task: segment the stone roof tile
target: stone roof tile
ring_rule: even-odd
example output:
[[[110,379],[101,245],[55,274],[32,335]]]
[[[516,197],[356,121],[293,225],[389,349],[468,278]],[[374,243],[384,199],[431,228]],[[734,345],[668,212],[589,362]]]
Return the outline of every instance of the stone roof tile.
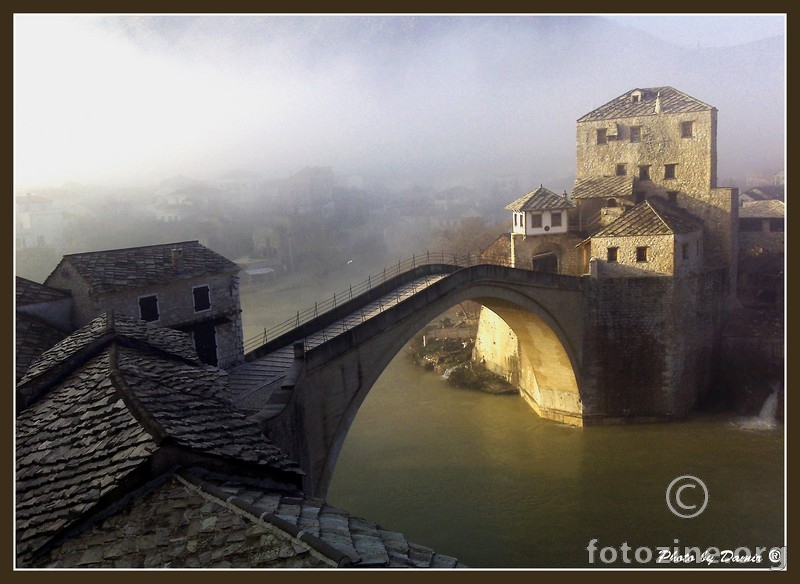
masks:
[[[17,306],[53,301],[62,300],[71,296],[70,292],[43,285],[16,275],[15,300]]]
[[[745,202],[739,209],[739,218],[761,218],[765,219],[769,218],[780,219],[785,219],[785,202],[778,200],[760,200],[756,201]]]
[[[15,364],[17,381],[22,379],[33,361],[44,351],[50,348],[68,336],[66,333],[49,325],[30,315],[17,311],[15,323]]]
[[[575,205],[567,198],[566,193],[563,195],[558,195],[541,186],[539,188],[519,198],[506,206],[506,210],[519,212],[526,211],[553,210],[573,208]]]
[[[629,90],[625,93],[579,118],[578,122],[596,121],[645,116],[650,115],[657,115],[655,106],[657,98],[660,102],[660,110],[662,114],[687,113],[711,110],[715,108],[707,104],[669,86]],[[641,92],[641,98],[638,102],[631,99],[631,94],[636,91]]]
[[[615,176],[613,177],[602,177],[579,179],[575,181],[572,194],[572,199],[604,198],[621,197],[630,197],[633,193],[633,181],[632,177],[624,176]]]
[[[173,282],[177,279],[224,273],[236,273],[241,269],[230,260],[195,241],[187,241],[174,243],[64,255],[54,273],[58,271],[63,263],[71,265],[96,293],[101,294],[125,289],[145,287],[154,284]]]
[[[668,207],[664,204],[660,204],[651,198],[639,204],[623,214],[613,222],[592,235],[592,237],[616,237],[669,235],[694,232],[702,229],[702,225],[699,220],[677,207]]]

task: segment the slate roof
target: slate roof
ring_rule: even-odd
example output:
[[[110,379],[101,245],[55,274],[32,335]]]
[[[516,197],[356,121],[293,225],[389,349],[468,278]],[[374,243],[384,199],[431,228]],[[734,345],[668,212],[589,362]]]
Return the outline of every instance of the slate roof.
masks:
[[[553,210],[573,208],[574,204],[564,195],[558,195],[547,189],[541,186],[539,188],[519,198],[506,206],[506,210],[519,212],[528,211]]]
[[[82,353],[88,353],[115,337],[127,339],[131,342],[147,343],[151,348],[163,350],[187,360],[199,362],[192,340],[188,334],[168,328],[156,327],[137,319],[109,312],[103,314],[57,343],[34,359],[27,373],[20,381],[20,385],[24,385],[64,365],[70,359]]]
[[[670,208],[651,199],[638,204],[610,224],[593,234],[591,238],[607,237],[650,236],[669,235],[694,232],[703,228],[699,220],[677,207]]]
[[[579,118],[578,122],[598,121],[652,115],[656,115],[655,109],[656,97],[660,95],[661,114],[688,113],[716,109],[711,106],[669,86],[646,88],[637,89],[643,93],[640,102],[631,101],[630,95],[636,89],[627,91],[618,97]]]
[[[785,219],[785,202],[777,200],[761,200],[746,202],[739,208],[739,218],[761,218],[765,219],[770,218]]]
[[[16,305],[20,306],[45,302],[60,300],[71,297],[71,294],[67,291],[57,289],[37,283],[22,277],[16,275],[16,285],[15,289],[16,295]]]
[[[204,477],[181,471],[182,476],[208,495],[275,525],[285,531],[298,537],[344,567],[445,568],[466,567],[454,557],[437,553],[433,549],[410,542],[399,532],[390,531],[373,522],[352,515],[344,510],[328,504],[322,499],[295,496],[254,487],[242,481],[237,477]]]
[[[67,337],[67,333],[55,328],[35,317],[21,312],[17,312],[15,323],[15,358],[16,378],[18,382],[27,371],[30,365],[42,351],[48,349]]]
[[[312,550],[330,566],[438,568],[464,567],[457,559],[410,542],[403,536],[314,498],[303,497],[299,489],[301,469],[261,433],[259,426],[230,404],[223,394],[228,373],[187,358],[187,335],[110,313],[96,319],[42,357],[37,370],[28,380],[52,378],[49,390],[16,416],[16,550],[18,567],[146,567],[271,566],[317,566],[319,562],[302,550]],[[156,497],[150,506],[139,504],[150,493]],[[280,531],[278,544],[264,539]],[[273,556],[275,545],[283,545],[278,558]]]
[[[763,185],[765,186],[754,187],[741,194],[755,200],[765,200],[776,199],[783,200],[785,196],[785,187],[782,185]]]
[[[613,177],[603,177],[580,179],[576,179],[573,189],[572,195],[572,199],[604,198],[617,197],[630,197],[633,193],[633,178],[628,176],[615,176]]]
[[[226,373],[216,368],[192,362],[182,355],[183,346],[173,355],[163,343],[178,331],[150,328],[140,340],[112,333],[118,329],[140,334],[139,321],[117,316],[111,329],[107,325],[111,319],[106,315],[80,330],[79,343],[65,339],[39,363],[39,377],[48,377],[45,366],[58,371],[51,388],[16,416],[16,487],[17,548],[18,560],[24,565],[35,551],[88,514],[95,513],[185,458],[270,479],[280,484],[298,484],[303,471],[261,433],[259,426],[233,407],[223,396],[221,389]],[[89,352],[74,351],[75,347],[87,347],[86,338],[97,339],[97,332],[110,332]],[[154,342],[158,347],[144,343],[142,339]]]
[[[197,240],[173,243],[112,250],[89,252],[65,255],[54,271],[55,274],[64,263],[71,264],[96,293],[106,293],[123,289],[144,287],[153,284],[168,283],[181,278],[188,278],[221,273],[236,273],[241,269],[232,261],[202,245]],[[180,260],[176,265],[173,261],[173,249],[179,250]]]

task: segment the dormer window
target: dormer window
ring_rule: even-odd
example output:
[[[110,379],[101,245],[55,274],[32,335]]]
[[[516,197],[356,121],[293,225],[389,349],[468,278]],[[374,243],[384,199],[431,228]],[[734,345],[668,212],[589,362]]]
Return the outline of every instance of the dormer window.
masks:
[[[640,90],[636,90],[632,92],[631,91],[630,98],[631,103],[640,103],[642,100],[642,93]]]

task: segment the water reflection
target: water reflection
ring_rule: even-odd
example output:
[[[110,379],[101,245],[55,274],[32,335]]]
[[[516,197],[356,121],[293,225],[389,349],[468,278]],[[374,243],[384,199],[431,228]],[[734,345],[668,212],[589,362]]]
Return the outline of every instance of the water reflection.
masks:
[[[454,556],[471,567],[603,567],[589,564],[587,546],[594,537],[600,546],[693,546],[726,548],[784,545],[784,429],[720,415],[699,415],[682,423],[586,428],[581,429],[538,418],[518,395],[493,395],[448,387],[438,376],[409,364],[401,353],[387,369],[365,401],[354,422],[339,459],[328,495],[329,502],[404,534],[413,541]],[[688,474],[702,479],[709,489],[707,510],[693,519],[681,519],[669,511],[664,492],[673,478]]]

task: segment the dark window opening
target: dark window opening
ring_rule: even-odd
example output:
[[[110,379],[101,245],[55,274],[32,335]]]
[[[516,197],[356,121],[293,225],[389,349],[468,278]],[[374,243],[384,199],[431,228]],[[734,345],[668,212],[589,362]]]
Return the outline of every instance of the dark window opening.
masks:
[[[696,242],[696,255],[700,255],[701,249],[701,241],[698,239]]]
[[[215,325],[208,323],[203,323],[194,328],[193,333],[195,348],[200,359],[204,363],[214,366],[218,365],[216,334]]]
[[[617,164],[616,167],[616,176],[625,176],[627,173],[626,165],[624,164]]]
[[[209,286],[201,286],[193,288],[194,310],[196,312],[207,310],[211,308]]]
[[[693,134],[693,122],[690,121],[686,122],[681,122],[681,138],[692,138]]]
[[[617,206],[617,202],[616,199],[612,198],[611,198],[607,200],[607,207],[615,207]]]
[[[647,255],[648,247],[646,246],[641,246],[636,248],[636,262],[648,262],[648,253]]]
[[[747,232],[758,232],[762,231],[762,219],[746,218],[742,218],[739,222],[739,230]]]
[[[531,214],[531,227],[534,228],[538,228],[542,227],[542,216],[541,212],[536,214]]]
[[[596,143],[599,145],[603,145],[607,144],[607,130],[605,129],[597,129],[596,139]]]
[[[669,202],[674,204],[677,203],[678,191],[667,191],[667,197]]]
[[[639,171],[639,179],[642,180],[650,180],[650,175],[649,171],[650,167],[649,165],[641,165],[638,167]]]
[[[637,126],[632,126],[630,129],[630,142],[641,142],[641,127]]]
[[[683,243],[682,246],[682,259],[684,260],[688,260],[689,258],[689,244],[687,243]]]
[[[551,225],[554,227],[558,227],[562,226],[562,216],[561,212],[553,212],[555,213],[551,213]]]
[[[676,176],[676,170],[677,164],[665,164],[664,171],[664,179],[674,179]]]
[[[140,317],[142,320],[150,322],[159,320],[158,301],[157,296],[153,295],[140,298],[139,301]]]
[[[769,222],[770,232],[784,232],[784,219],[770,219]]]
[[[617,262],[618,248],[619,247],[610,247],[608,248],[607,249],[607,261],[610,262]]]

